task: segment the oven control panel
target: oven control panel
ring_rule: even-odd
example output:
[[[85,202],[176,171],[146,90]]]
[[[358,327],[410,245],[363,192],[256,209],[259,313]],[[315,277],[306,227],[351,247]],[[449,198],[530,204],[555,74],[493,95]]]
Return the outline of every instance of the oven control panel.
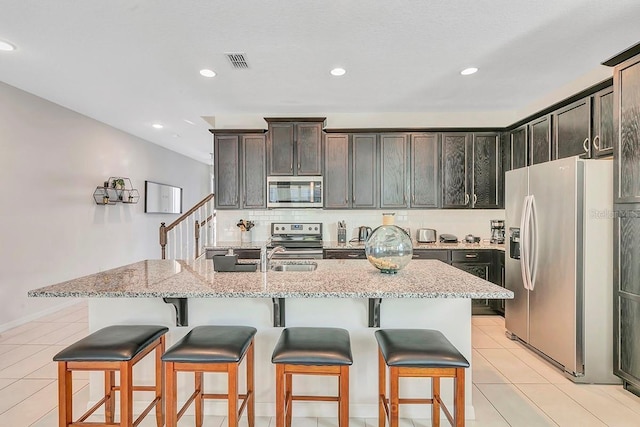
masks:
[[[271,236],[284,235],[322,235],[322,223],[271,223]]]

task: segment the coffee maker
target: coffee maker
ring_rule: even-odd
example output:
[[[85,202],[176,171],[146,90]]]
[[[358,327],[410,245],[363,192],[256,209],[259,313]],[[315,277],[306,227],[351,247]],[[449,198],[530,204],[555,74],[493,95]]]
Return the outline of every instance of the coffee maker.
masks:
[[[491,232],[491,236],[490,243],[504,244],[505,240],[505,220],[491,220],[490,222]]]

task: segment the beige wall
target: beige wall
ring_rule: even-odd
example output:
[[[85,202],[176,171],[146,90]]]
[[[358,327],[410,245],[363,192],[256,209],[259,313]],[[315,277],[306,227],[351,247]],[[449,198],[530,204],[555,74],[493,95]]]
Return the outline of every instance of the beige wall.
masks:
[[[144,259],[159,257],[158,228],[161,221],[171,222],[177,215],[144,214],[144,181],[149,180],[183,187],[183,206],[190,207],[209,192],[209,170],[207,165],[175,153],[8,85],[0,83],[0,180],[2,184],[0,195],[0,330],[19,324],[65,303],[64,299],[27,298],[28,290],[89,274]],[[97,206],[92,199],[93,190],[110,176],[127,176],[141,193],[141,201],[136,205]]]

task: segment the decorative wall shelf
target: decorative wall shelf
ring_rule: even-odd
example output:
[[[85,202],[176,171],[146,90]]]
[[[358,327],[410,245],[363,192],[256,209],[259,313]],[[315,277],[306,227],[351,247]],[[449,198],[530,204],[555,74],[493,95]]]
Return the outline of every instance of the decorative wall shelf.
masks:
[[[93,194],[94,201],[99,205],[113,205],[117,203],[132,204],[138,203],[140,196],[138,190],[133,188],[130,178],[125,177],[109,177],[109,179],[104,182],[103,186],[97,186]]]

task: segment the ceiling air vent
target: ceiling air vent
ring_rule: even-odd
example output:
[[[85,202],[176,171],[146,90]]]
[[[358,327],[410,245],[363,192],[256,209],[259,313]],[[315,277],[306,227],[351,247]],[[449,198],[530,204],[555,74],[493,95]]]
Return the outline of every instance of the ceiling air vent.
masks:
[[[233,68],[240,69],[247,69],[249,68],[244,53],[226,53],[226,55],[230,62],[233,67]]]

